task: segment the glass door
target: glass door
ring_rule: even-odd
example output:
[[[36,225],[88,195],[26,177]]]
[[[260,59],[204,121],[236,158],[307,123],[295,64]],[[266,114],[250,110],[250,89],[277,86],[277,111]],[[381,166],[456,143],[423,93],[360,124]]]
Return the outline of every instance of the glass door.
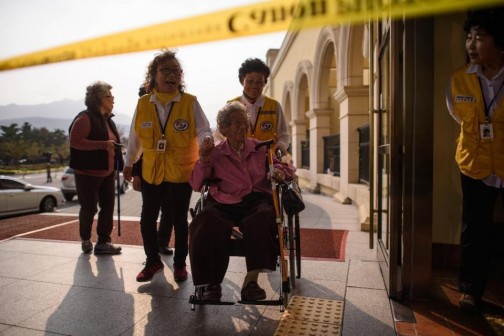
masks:
[[[404,297],[427,298],[430,292],[432,255],[433,177],[433,145],[434,134],[433,103],[434,99],[432,87],[434,80],[434,20],[430,18],[404,20],[384,20],[374,25],[377,37],[373,44],[376,69],[372,71],[373,77],[371,108],[373,112],[372,123],[372,150],[373,168],[371,172],[371,228],[377,230],[370,230],[370,246],[374,247],[375,241],[380,267],[389,297],[400,299]]]
[[[378,62],[375,101],[375,120],[376,162],[375,173],[374,210],[377,232],[376,231],[377,251],[381,271],[390,297],[399,297],[402,291],[401,270],[401,248],[402,196],[401,187],[402,183],[401,158],[402,153],[399,151],[401,135],[401,106],[401,78],[399,70],[401,66],[400,51],[401,40],[397,38],[397,32],[401,27],[394,22],[378,24],[378,34],[380,41],[377,52]]]
[[[390,82],[390,55],[389,36],[387,34],[380,49],[378,66],[378,96],[377,125],[377,150],[376,203],[377,239],[380,265],[387,285],[389,281],[388,270],[390,266],[390,230],[389,213],[390,195],[389,191],[390,181]]]

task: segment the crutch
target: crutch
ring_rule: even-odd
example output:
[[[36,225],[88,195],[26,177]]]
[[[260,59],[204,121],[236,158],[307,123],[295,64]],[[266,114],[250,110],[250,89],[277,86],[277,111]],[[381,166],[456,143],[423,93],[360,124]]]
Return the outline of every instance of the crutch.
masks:
[[[117,207],[118,227],[118,237],[122,236],[121,235],[121,231],[120,212],[120,162],[119,158],[116,159],[117,185]],[[115,149],[119,148],[120,149],[123,145],[119,143],[114,143]],[[122,154],[119,150],[119,154],[122,155]],[[116,154],[117,156],[117,152],[116,150]]]
[[[119,164],[119,160],[116,160],[117,178],[117,207],[118,227],[118,237],[122,236],[121,235],[121,231],[120,212],[120,175]]]
[[[275,211],[275,218],[277,226],[280,254],[280,264],[282,279],[282,292],[286,293],[290,292],[289,284],[289,280],[287,274],[287,263],[285,258],[284,247],[282,220],[280,211],[279,200],[277,190],[277,185],[273,178],[274,168],[273,160],[274,150],[271,146],[275,141],[272,139],[265,142],[260,143],[255,147],[266,146],[267,148],[267,162],[270,175],[273,199]],[[288,302],[287,295],[283,296],[284,304],[285,306]]]

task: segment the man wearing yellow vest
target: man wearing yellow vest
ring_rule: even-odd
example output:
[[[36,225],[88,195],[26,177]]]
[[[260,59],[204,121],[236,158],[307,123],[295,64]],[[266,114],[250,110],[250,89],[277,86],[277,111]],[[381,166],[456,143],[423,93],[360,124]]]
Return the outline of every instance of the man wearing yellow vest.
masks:
[[[238,76],[240,83],[243,87],[243,94],[227,102],[239,101],[246,106],[246,108],[250,123],[247,137],[264,141],[272,139],[275,139],[275,148],[285,154],[290,142],[285,117],[280,103],[272,98],[263,95],[263,89],[270,74],[270,69],[263,61],[257,58],[249,58],[244,61],[240,67]]]
[[[142,167],[142,178],[133,179],[134,189],[141,189],[143,203],[140,224],[146,259],[145,268],[138,274],[136,281],[143,282],[151,280],[155,273],[162,271],[164,267],[159,255],[156,223],[162,203],[171,205],[163,207],[164,214],[172,221],[175,232],[174,277],[175,281],[183,281],[187,279],[186,259],[188,254],[188,227],[187,216],[192,190],[188,182],[195,164],[199,157],[198,152],[200,145],[202,151],[211,150],[213,146],[213,140],[209,123],[196,97],[185,92],[182,78],[183,74],[180,63],[173,51],[168,50],[156,55],[147,68],[146,79],[151,93],[139,98],[130,131],[127,152],[125,159],[124,177],[130,182],[132,175],[132,167],[143,152]],[[141,187],[135,185],[141,183]]]
[[[504,197],[504,30],[502,24],[504,20],[504,7],[470,12],[464,26],[467,36],[465,44],[470,63],[455,72],[452,76],[447,89],[446,98],[449,111],[453,117],[460,125],[460,134],[457,141],[456,160],[461,171],[462,201],[462,223],[460,247],[459,289],[462,295],[458,304],[462,310],[473,313],[481,310],[481,303],[489,273],[489,264],[491,256],[493,217],[495,205],[499,193]]]

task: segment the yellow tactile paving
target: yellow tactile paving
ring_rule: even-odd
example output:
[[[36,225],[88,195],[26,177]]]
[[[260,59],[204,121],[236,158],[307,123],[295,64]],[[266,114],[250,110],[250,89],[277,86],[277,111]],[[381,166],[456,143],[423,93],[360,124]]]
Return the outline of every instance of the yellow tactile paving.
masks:
[[[291,317],[298,320],[305,320],[313,322],[337,324],[341,324],[343,308],[343,301],[307,297],[297,296],[293,296],[288,305],[284,315]]]
[[[343,310],[343,301],[297,296],[293,296],[290,301],[281,319],[274,336],[294,335],[305,335],[309,336],[324,335],[341,335],[341,326]]]
[[[341,335],[341,326],[337,325],[317,323],[313,322],[305,321],[300,321],[292,319],[282,319],[279,325],[276,330],[274,336],[298,335],[301,336],[317,336],[326,335],[337,336]]]

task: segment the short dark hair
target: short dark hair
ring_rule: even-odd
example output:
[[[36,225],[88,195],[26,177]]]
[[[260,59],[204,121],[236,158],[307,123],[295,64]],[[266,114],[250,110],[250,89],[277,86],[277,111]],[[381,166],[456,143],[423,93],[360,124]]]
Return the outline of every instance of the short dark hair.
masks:
[[[464,24],[464,31],[469,32],[472,27],[476,26],[484,29],[487,33],[493,37],[496,45],[504,49],[504,6],[489,8],[478,10],[468,12],[466,20]]]
[[[239,69],[239,78],[240,84],[243,84],[243,81],[246,75],[253,72],[262,73],[264,76],[265,80],[265,84],[267,83],[267,79],[270,75],[270,70],[268,66],[261,60],[257,58],[248,58],[242,63],[240,68]]]

